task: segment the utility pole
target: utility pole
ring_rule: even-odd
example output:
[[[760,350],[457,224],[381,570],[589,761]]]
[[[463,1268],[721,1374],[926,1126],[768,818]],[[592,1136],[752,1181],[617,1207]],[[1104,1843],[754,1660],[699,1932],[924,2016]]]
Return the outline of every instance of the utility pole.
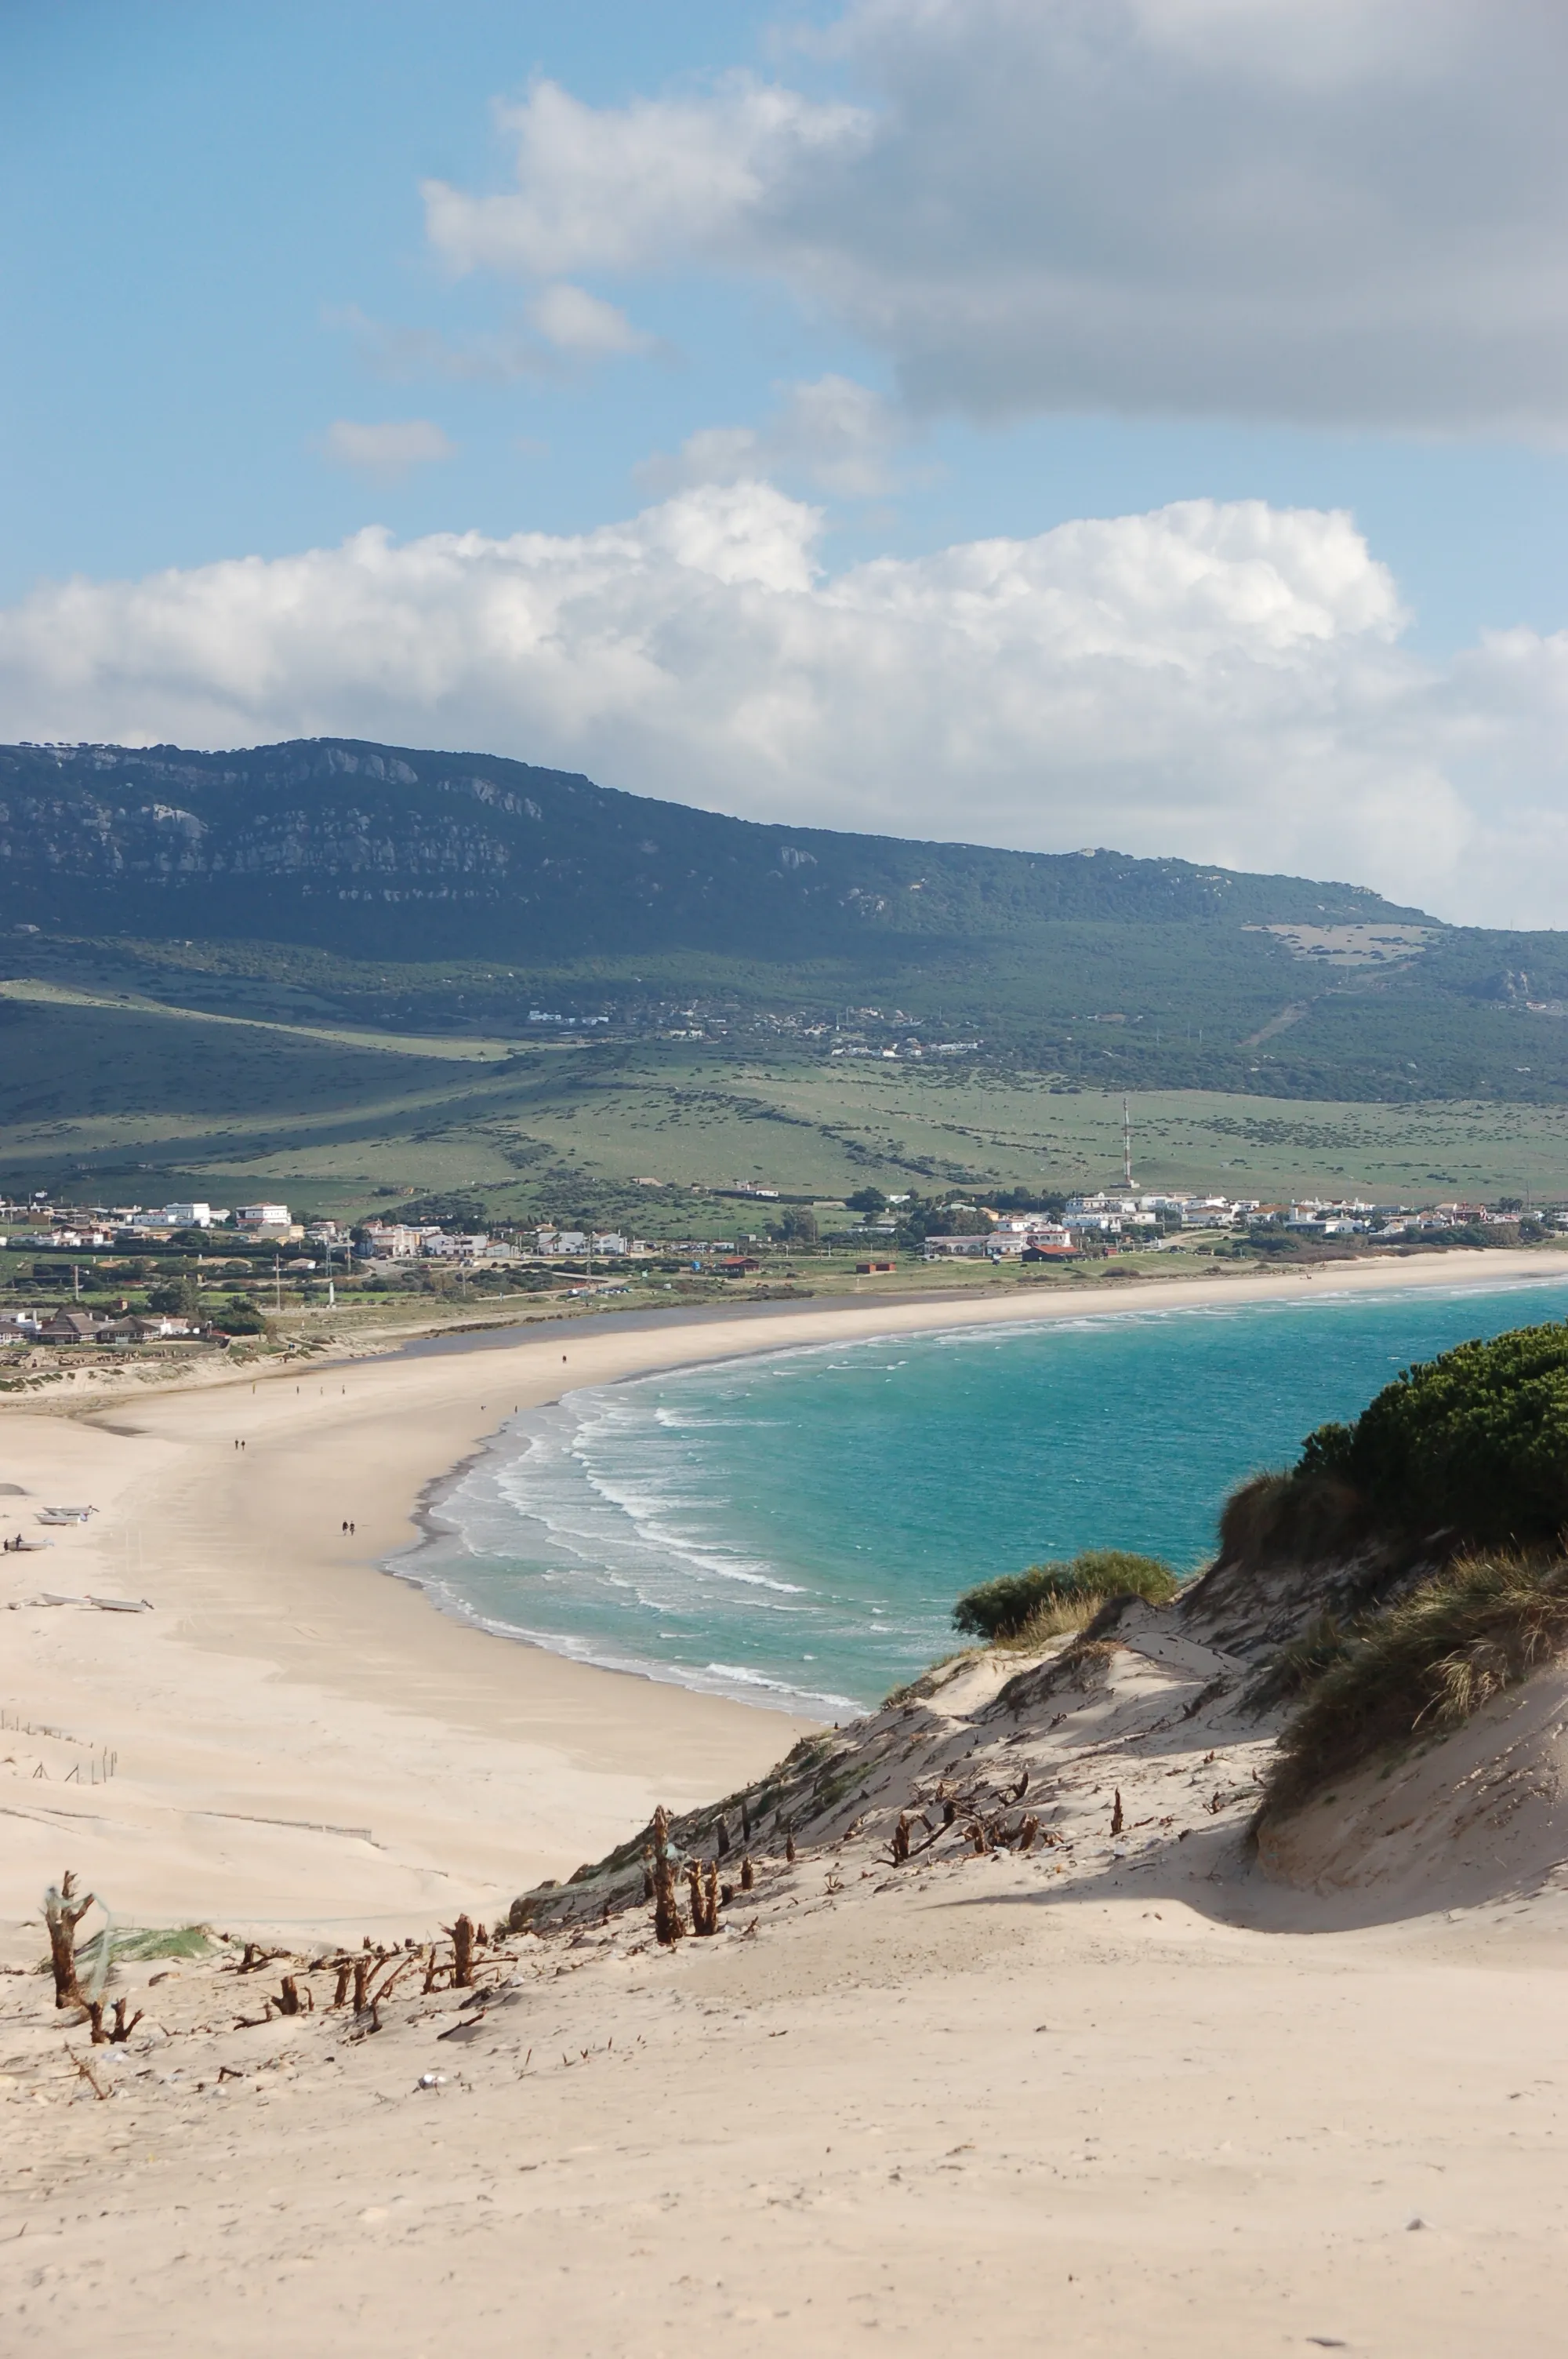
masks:
[[[1124,1093],[1123,1110],[1124,1182],[1128,1190],[1131,1190],[1134,1185],[1131,1155],[1131,1131],[1129,1099]]]
[[[281,1310],[281,1259],[280,1249],[275,1247],[275,1312],[280,1314]]]

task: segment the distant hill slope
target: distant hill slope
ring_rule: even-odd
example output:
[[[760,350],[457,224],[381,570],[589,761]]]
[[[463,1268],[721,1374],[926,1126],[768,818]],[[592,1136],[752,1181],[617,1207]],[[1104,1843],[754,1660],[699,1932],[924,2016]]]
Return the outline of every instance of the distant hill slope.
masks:
[[[0,871],[18,917],[146,935],[189,929],[316,942],[339,951],[405,957],[486,954],[526,961],[643,949],[797,955],[863,943],[867,934],[972,937],[1070,919],[1143,923],[1341,923],[1422,917],[1361,889],[1104,853],[1048,855],[759,824],[604,788],[584,777],[495,757],[320,739],[223,754],[95,747],[0,747]]]
[[[824,1023],[875,1049],[903,1035],[980,1040],[982,1058],[1117,1089],[1198,1088],[1325,1100],[1510,1099],[1556,1103],[1568,1095],[1568,938],[1452,928],[1362,888],[1101,851],[1049,854],[759,824],[601,788],[585,777],[500,758],[323,739],[220,754],[104,746],[0,746],[0,974],[126,986],[209,1011],[329,1017],[398,1030],[527,1029],[531,1007],[604,1016],[634,1035],[695,1021],[709,1041],[825,1055]]]

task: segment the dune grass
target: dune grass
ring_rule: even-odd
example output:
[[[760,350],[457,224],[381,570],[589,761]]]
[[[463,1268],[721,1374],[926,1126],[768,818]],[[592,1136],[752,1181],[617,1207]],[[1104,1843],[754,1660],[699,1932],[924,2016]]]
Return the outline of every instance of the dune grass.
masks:
[[[1389,1747],[1454,1729],[1490,1700],[1568,1647],[1568,1561],[1554,1554],[1497,1550],[1463,1559],[1378,1614],[1338,1632],[1320,1619],[1295,1642],[1309,1678],[1301,1709],[1286,1729],[1265,1790],[1264,1814],[1292,1811],[1326,1783]]]
[[[1178,1577],[1161,1560],[1121,1549],[1086,1550],[1070,1560],[1045,1562],[986,1583],[961,1595],[952,1612],[956,1629],[994,1644],[1048,1637],[1085,1626],[1108,1597],[1133,1594],[1162,1604],[1176,1594]]]

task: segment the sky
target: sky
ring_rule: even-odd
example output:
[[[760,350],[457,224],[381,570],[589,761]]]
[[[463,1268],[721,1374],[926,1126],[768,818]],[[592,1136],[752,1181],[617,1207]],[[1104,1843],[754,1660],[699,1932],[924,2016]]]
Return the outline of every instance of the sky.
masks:
[[[815,5],[380,0],[41,0],[0,13],[0,737],[228,745],[328,733],[508,754],[743,816],[1056,850],[1093,843],[1367,883],[1460,922],[1553,926],[1567,888],[1568,166],[1557,116],[1568,73],[1568,13],[1542,0],[820,0]]]

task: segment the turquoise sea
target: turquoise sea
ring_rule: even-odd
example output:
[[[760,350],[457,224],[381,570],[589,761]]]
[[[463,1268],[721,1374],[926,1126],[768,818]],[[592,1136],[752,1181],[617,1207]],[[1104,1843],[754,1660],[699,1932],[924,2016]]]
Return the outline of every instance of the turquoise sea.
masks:
[[[1496,1288],[1478,1283],[1234,1305],[1106,1310],[1059,1321],[759,1353],[742,1361],[583,1390],[511,1421],[439,1503],[433,1537],[395,1566],[483,1625],[589,1660],[829,1720],[871,1703],[954,1645],[948,1617],[955,1596],[979,1580],[1088,1546],[1129,1547],[1192,1569],[1206,1560],[1222,1499],[1251,1470],[1289,1462],[1311,1427],[1353,1414],[1400,1369],[1464,1339],[1568,1315],[1568,1277]]]

